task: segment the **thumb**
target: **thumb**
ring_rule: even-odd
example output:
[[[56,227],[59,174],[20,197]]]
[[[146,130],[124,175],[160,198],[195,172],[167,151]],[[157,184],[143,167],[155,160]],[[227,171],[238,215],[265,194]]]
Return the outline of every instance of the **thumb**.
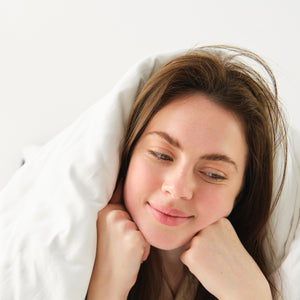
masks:
[[[119,183],[113,194],[111,199],[110,199],[109,203],[114,204],[121,204],[122,202],[122,196],[123,184],[121,183]]]

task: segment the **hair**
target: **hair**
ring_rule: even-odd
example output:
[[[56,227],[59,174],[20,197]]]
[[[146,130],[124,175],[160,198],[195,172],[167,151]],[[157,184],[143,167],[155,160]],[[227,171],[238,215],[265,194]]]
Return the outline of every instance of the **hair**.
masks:
[[[277,290],[271,280],[271,261],[267,260],[263,247],[263,243],[266,238],[266,225],[280,195],[284,181],[287,155],[286,127],[278,98],[276,82],[273,74],[267,64],[258,56],[250,51],[238,48],[225,46],[208,46],[194,49],[181,56],[174,58],[154,73],[141,89],[132,107],[124,141],[119,178],[119,182],[125,179],[130,160],[134,147],[151,119],[157,112],[177,97],[193,93],[201,93],[215,103],[232,112],[242,120],[248,149],[248,158],[244,176],[244,181],[240,192],[235,200],[234,208],[228,218],[234,227],[240,240],[248,252],[254,259],[269,282],[274,298]],[[158,297],[162,276],[158,255],[152,247],[148,260],[142,264],[137,280],[127,299],[154,299]],[[277,191],[273,194],[273,160],[279,146],[283,146],[284,152],[284,167],[280,185]],[[196,299],[215,299],[199,282]],[[252,67],[253,63],[261,69]],[[272,250],[271,240],[268,246]],[[261,73],[268,76],[267,80]]]

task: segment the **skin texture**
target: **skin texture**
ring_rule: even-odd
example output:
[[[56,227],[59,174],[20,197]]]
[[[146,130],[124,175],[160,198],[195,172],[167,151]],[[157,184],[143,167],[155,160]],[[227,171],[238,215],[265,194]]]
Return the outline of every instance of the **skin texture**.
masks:
[[[183,252],[180,259],[198,279],[209,292],[219,299],[272,299],[270,289],[267,281],[259,268],[240,242],[230,222],[226,218],[222,218],[200,232],[193,238],[187,251]]]
[[[169,250],[175,249],[184,245],[198,232],[221,218],[229,215],[233,207],[235,199],[241,188],[247,155],[247,148],[241,124],[233,114],[225,110],[200,94],[194,94],[176,100],[159,111],[150,122],[135,147],[130,163],[124,187],[124,197],[125,205],[136,224],[150,244],[160,249]],[[160,209],[160,205],[166,209],[173,208],[185,213],[188,217],[180,226],[166,226],[157,221],[151,214],[151,207]],[[210,155],[227,156],[232,162],[202,158]],[[180,145],[173,145],[163,136],[154,132],[166,134]]]
[[[126,299],[131,287],[134,285],[141,262],[147,259],[150,250],[150,246],[145,239],[121,203],[122,187],[119,186],[108,205],[98,213],[97,228],[97,249],[96,258],[88,292],[87,300],[100,299],[106,299],[115,300]]]
[[[208,291],[220,299],[271,299],[269,285],[259,268],[240,242],[232,226],[226,217],[230,214],[237,196],[242,186],[248,151],[242,124],[236,116],[211,101],[206,96],[196,93],[176,99],[158,112],[149,123],[134,149],[129,166],[122,195],[120,186],[110,204],[98,214],[98,243],[96,259],[88,295],[90,299],[126,299],[130,289],[135,283],[141,262],[148,258],[150,245],[157,248],[163,260],[164,276],[175,294],[182,277],[183,264],[187,266]],[[125,207],[120,204],[123,196]]]

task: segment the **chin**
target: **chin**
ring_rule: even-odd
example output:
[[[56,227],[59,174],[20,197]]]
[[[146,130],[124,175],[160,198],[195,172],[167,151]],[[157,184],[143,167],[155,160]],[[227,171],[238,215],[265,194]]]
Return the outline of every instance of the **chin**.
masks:
[[[177,249],[183,246],[185,244],[181,245],[182,244],[178,245],[174,245],[158,243],[157,244],[155,243],[150,243],[151,245],[152,246],[158,249],[163,250],[164,250],[168,251]]]
[[[179,248],[187,244],[191,239],[192,238],[188,238],[183,240],[179,240],[175,238],[171,239],[170,235],[166,236],[158,236],[160,237],[154,236],[149,236],[145,235],[144,234],[145,238],[150,245],[158,249],[165,250],[174,250]]]

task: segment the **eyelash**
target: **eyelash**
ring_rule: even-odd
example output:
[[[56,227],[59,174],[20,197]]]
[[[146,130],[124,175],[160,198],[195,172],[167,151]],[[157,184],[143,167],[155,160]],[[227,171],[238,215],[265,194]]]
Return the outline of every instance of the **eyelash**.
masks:
[[[149,149],[149,153],[154,156],[157,160],[168,161],[173,161],[173,160],[169,155],[162,153],[150,150]],[[227,178],[218,174],[210,172],[198,172],[206,176],[211,180],[217,181],[226,180]]]
[[[149,153],[153,155],[156,159],[166,161],[173,161],[173,160],[170,156],[163,153],[158,152],[150,150],[149,149]]]
[[[209,172],[199,172],[201,173],[213,180],[218,181],[225,180],[228,179],[223,176],[219,175],[215,173]]]

